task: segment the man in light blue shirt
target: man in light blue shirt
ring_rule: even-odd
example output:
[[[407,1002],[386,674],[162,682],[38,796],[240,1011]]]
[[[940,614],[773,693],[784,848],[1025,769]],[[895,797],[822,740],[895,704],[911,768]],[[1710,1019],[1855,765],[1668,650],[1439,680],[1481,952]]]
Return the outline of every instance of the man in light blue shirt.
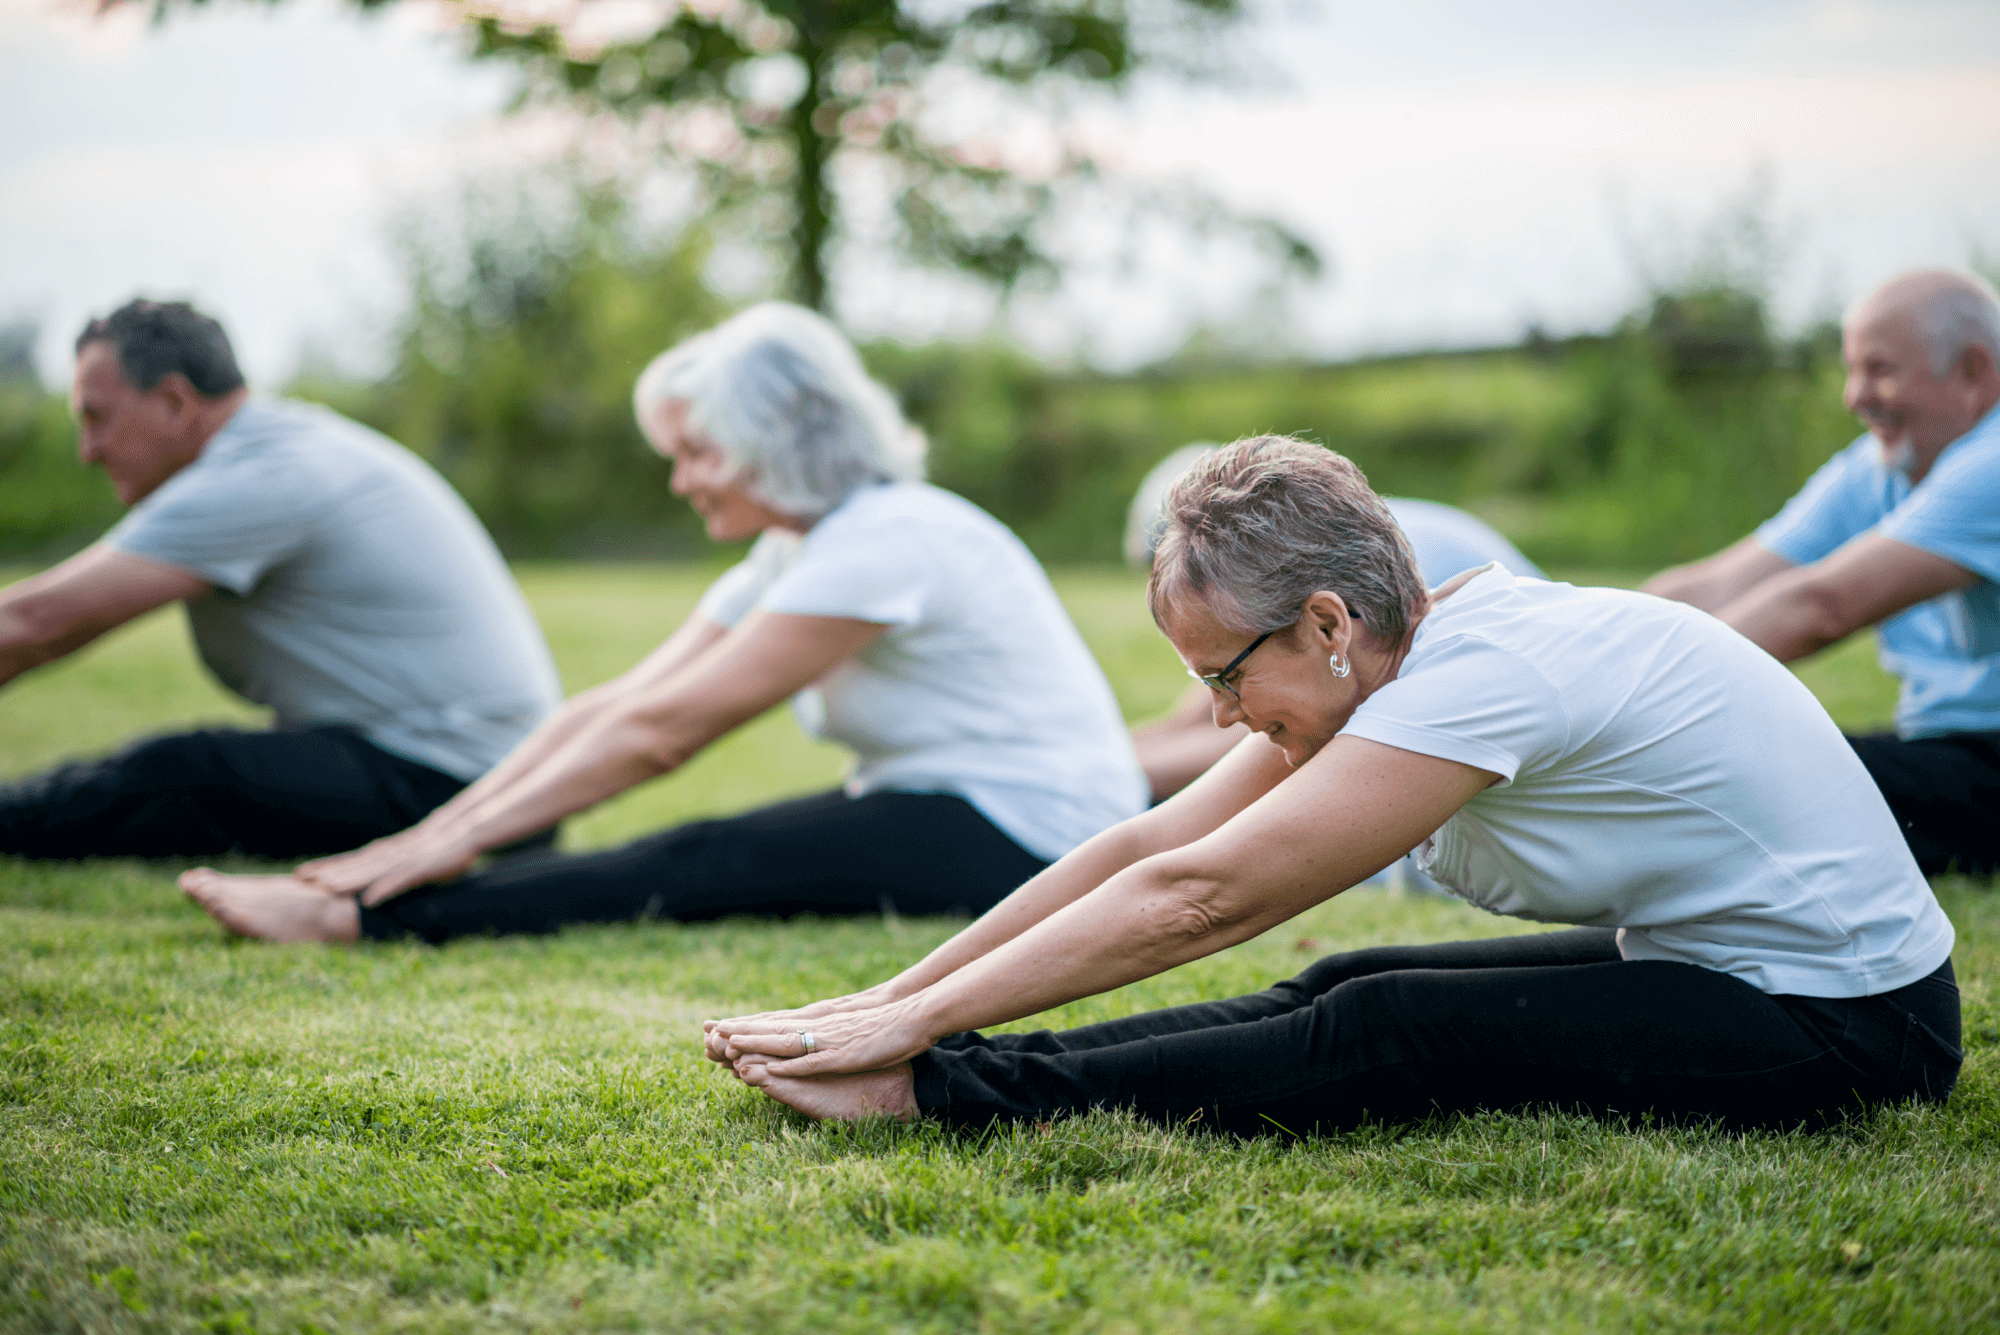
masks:
[[[1741,542],[1706,560],[1661,573],[1645,589],[1708,609],[1785,662],[1805,656],[1866,626],[1877,626],[1881,662],[1903,682],[1894,733],[1850,739],[1884,792],[1925,872],[2000,870],[2000,300],[1985,281],[1949,271],[1923,271],[1897,278],[1858,304],[1845,323],[1846,404],[1871,430],[1823,466],[1778,515]]]
[[[342,850],[406,828],[490,768],[560,701],[559,683],[537,625],[482,526],[440,476],[397,444],[320,407],[250,398],[222,327],[185,304],[136,301],[87,326],[78,340],[74,395],[82,461],[103,467],[130,511],[96,546],[0,593],[0,684],[162,604],[182,600],[200,659],[227,689],[274,712],[270,730],[207,729],[148,739],[108,758],[75,762],[0,790],[0,854],[39,858],[202,855],[235,851],[284,858]]]

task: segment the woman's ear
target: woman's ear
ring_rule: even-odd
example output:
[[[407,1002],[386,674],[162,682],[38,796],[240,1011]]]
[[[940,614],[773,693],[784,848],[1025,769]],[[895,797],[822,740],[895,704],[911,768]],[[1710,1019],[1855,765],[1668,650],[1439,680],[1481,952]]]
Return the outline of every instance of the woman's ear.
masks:
[[[1346,652],[1353,633],[1353,617],[1338,593],[1322,590],[1311,595],[1306,602],[1303,620],[1314,647],[1323,652]]]

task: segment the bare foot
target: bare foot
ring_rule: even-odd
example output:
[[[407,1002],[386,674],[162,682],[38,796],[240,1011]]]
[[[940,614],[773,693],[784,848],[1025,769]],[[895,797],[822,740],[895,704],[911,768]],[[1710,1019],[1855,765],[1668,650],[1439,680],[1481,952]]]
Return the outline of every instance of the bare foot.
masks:
[[[747,1056],[735,1066],[739,1077],[776,1100],[816,1120],[850,1121],[885,1115],[899,1121],[915,1120],[919,1112],[915,1101],[913,1071],[907,1062],[878,1071],[841,1075],[797,1078],[771,1074],[766,1060]]]
[[[180,888],[232,932],[248,937],[287,942],[305,941],[349,943],[359,939],[359,908],[351,897],[332,896],[285,876],[226,875],[205,867],[184,872],[179,879]]]

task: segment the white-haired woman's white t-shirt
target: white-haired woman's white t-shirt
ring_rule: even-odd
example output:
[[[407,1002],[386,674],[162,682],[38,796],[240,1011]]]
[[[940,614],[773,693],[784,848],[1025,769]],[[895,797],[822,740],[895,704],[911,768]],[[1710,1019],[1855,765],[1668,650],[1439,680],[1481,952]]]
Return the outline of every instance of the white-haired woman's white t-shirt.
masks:
[[[844,744],[858,757],[845,787],[854,796],[882,790],[957,793],[1030,853],[1053,861],[1094,834],[1145,809],[1148,790],[1111,688],[1034,557],[1006,527],[964,499],[925,483],[863,486],[801,536],[771,530],[705,593],[698,611],[728,628],[755,610],[882,622],[886,633],[793,698],[794,715],[805,732]]]
[[[1617,927],[1624,958],[1687,962],[1733,975],[1768,993],[1843,998],[1882,993],[1923,978],[1948,958],[1955,936],[1874,783],[1821,705],[1787,668],[1718,620],[1686,606],[1638,593],[1545,582],[1490,569],[1447,598],[1420,624],[1398,675],[1359,706],[1343,733],[1489,770],[1501,776],[1416,850],[1417,863],[1453,892],[1488,911],[1537,920]]]

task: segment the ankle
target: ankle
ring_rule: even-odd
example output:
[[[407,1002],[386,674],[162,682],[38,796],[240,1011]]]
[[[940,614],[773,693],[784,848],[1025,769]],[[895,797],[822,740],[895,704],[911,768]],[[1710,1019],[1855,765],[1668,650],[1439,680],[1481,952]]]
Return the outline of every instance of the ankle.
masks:
[[[321,916],[321,926],[327,941],[352,944],[360,938],[360,905],[356,897],[346,895],[330,896]]]

